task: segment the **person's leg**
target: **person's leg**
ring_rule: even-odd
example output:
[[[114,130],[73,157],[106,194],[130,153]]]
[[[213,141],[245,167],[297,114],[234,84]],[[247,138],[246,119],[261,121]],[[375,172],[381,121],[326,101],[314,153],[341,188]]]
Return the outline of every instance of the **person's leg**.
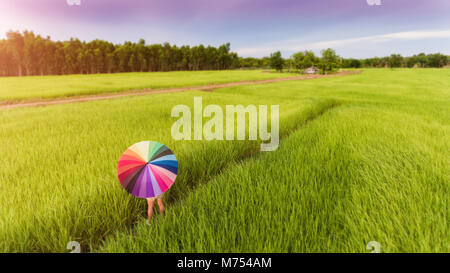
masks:
[[[165,209],[163,204],[162,197],[161,199],[157,199],[157,204],[158,202],[159,209],[162,215],[165,216]]]
[[[150,221],[152,217],[153,213],[154,201],[156,200],[152,199],[147,199],[148,207],[148,221]]]

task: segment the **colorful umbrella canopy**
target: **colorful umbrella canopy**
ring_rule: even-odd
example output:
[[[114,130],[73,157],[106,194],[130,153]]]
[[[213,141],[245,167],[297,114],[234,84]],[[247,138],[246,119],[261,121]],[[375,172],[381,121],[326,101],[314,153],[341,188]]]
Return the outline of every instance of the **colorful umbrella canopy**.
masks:
[[[118,163],[117,171],[119,180],[126,191],[134,196],[142,198],[148,198],[157,196],[168,190],[173,184],[177,175],[178,164],[175,156],[171,150],[161,143],[150,141],[144,141],[135,144],[128,148],[122,155]]]

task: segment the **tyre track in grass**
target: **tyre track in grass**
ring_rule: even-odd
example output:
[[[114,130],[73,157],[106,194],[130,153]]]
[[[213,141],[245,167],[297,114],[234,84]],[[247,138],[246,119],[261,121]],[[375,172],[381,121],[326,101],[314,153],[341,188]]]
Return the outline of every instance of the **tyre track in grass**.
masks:
[[[280,129],[279,136],[280,146],[283,140],[288,137],[294,132],[304,127],[327,112],[344,104],[334,99],[323,99],[303,110],[300,110],[288,116],[281,121],[286,123],[283,129]],[[247,149],[230,164],[226,164],[205,181],[208,181],[212,179],[234,164],[238,164],[243,161],[261,154],[260,145],[263,142],[246,140],[244,142],[248,143],[249,148]],[[172,189],[172,192],[166,200],[169,203],[179,201],[187,190],[195,190],[196,187],[202,184],[205,180],[200,177],[188,186],[190,188],[184,188]]]
[[[327,112],[342,105],[344,103],[331,99],[325,99],[311,106],[305,111],[298,111],[285,119],[288,120],[292,119],[293,126],[288,126],[282,131],[280,131],[280,144],[293,133],[306,127],[310,123],[319,118]],[[195,181],[189,191],[195,190],[199,187],[214,179],[227,170],[246,161],[255,159],[263,153],[256,149],[250,149],[245,153],[241,154],[237,160],[226,165],[218,171],[206,181],[199,180]],[[86,244],[83,248],[86,252],[96,252],[102,249],[103,244],[108,238],[112,238],[119,233],[124,232],[124,230],[117,230],[111,234],[101,238],[99,245],[95,245],[91,250]],[[181,202],[186,198],[186,194],[179,195],[177,194],[166,200],[167,204],[172,206],[176,203]],[[139,223],[136,223],[129,227],[130,234],[134,234],[134,227]],[[187,189],[178,189],[185,193]],[[257,145],[255,146],[259,148],[261,146]]]
[[[216,89],[243,85],[262,84],[272,83],[285,81],[306,80],[335,77],[358,74],[362,71],[343,71],[334,74],[322,75],[311,75],[291,77],[280,78],[264,80],[257,80],[233,82],[221,84],[214,84],[199,86],[177,88],[159,89],[150,89],[152,88],[137,90],[131,90],[119,93],[114,93],[67,98],[46,100],[44,99],[33,101],[17,103],[11,102],[0,102],[0,109],[7,109],[20,108],[45,106],[80,102],[84,102],[118,98],[132,96],[142,96],[156,94],[173,93],[197,90],[211,92]]]

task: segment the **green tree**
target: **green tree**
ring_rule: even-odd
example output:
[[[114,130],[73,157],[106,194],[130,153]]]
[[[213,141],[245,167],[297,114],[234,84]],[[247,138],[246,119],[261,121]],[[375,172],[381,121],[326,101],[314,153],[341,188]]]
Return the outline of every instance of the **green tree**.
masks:
[[[24,49],[24,37],[18,32],[9,31],[6,35],[7,37],[7,48],[8,50],[11,54],[13,58],[14,63],[17,69],[17,73],[18,77],[23,75],[23,71]]]
[[[13,67],[14,63],[14,60],[12,55],[8,48],[8,44],[7,40],[0,40],[0,76],[5,76],[14,75],[15,71]]]
[[[319,67],[324,75],[334,71],[338,68],[341,67],[341,59],[336,53],[333,49],[329,48],[321,51],[322,56],[319,63]]]
[[[392,54],[389,58],[389,66],[392,68],[398,67],[402,67],[403,61],[404,61],[402,56],[399,54]]]
[[[281,53],[282,52],[278,51],[273,53],[270,55],[270,67],[278,71],[282,71],[284,63],[284,61],[281,55]]]
[[[308,68],[312,66],[317,66],[319,62],[319,58],[315,56],[314,52],[306,50],[306,51],[294,53],[292,57],[294,64],[295,68],[298,70],[303,70]]]
[[[441,68],[442,67],[448,64],[448,60],[447,56],[440,53],[435,53],[437,54],[432,54],[428,55],[428,61],[427,63],[429,67]]]
[[[345,68],[360,68],[362,65],[361,61],[357,59],[352,58],[350,59],[343,59],[342,62],[342,67]]]

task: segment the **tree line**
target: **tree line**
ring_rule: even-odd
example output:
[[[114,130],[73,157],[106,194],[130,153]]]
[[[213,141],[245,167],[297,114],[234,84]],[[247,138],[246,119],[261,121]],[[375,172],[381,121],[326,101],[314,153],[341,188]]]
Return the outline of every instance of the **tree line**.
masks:
[[[392,68],[401,68],[399,67],[408,68],[441,68],[450,65],[450,57],[440,53],[429,54],[422,53],[408,57],[404,57],[399,54],[392,54],[392,55],[380,58],[379,57],[369,58],[360,60],[356,59],[343,59],[343,68],[359,68],[363,67],[368,68],[381,68],[385,67]]]
[[[404,58],[401,54],[393,54],[389,56],[380,58],[378,57],[363,59],[347,58],[349,59],[339,57],[334,50],[329,48],[321,52],[321,57],[316,56],[314,52],[306,50],[295,53],[288,59],[283,59],[279,51],[272,53],[269,57],[265,57],[260,59],[254,58],[240,58],[240,65],[244,64],[246,68],[269,67],[278,70],[287,69],[290,71],[302,71],[310,67],[314,66],[320,69],[323,74],[340,68],[442,68],[450,65],[450,56],[439,53],[429,54],[422,53]]]
[[[322,56],[318,57],[311,51],[302,51],[295,53],[288,59],[283,59],[279,51],[271,54],[269,58],[256,59],[254,58],[246,58],[240,61],[246,64],[246,67],[251,67],[250,64],[273,68],[278,70],[287,69],[290,71],[294,70],[298,71],[302,71],[309,67],[315,66],[321,70],[323,74],[341,68],[395,68],[399,67],[410,68],[441,68],[450,65],[450,56],[439,53],[429,54],[422,53],[408,57],[404,57],[399,54],[393,54],[389,56],[381,58],[377,57],[365,59],[357,59],[351,58],[347,59],[339,57],[334,50],[330,48],[321,52]]]
[[[269,57],[258,58],[250,57],[244,58],[231,51],[229,43],[216,47],[200,45],[196,46],[178,46],[167,43],[149,45],[142,39],[136,43],[128,42],[117,44],[98,39],[88,42],[73,38],[68,41],[52,41],[49,36],[45,38],[30,31],[19,32],[15,31],[8,31],[5,39],[0,39],[0,76],[47,75],[80,74],[128,72],[172,71],[183,70],[189,71],[198,70],[247,69],[273,68],[280,71],[284,69],[301,72],[310,67],[317,67],[324,74],[332,72],[339,68],[345,68],[418,67],[422,68],[431,67],[442,67],[450,65],[450,57],[440,53],[428,54],[423,53],[408,57],[404,57],[398,54],[380,58],[376,57],[366,59],[342,58],[332,49],[323,50],[320,56],[316,56],[313,51],[301,51],[293,54],[290,58],[284,59],[279,51],[272,53]]]
[[[200,45],[196,46],[178,46],[167,43],[147,45],[143,39],[136,43],[128,42],[121,44],[115,44],[99,39],[87,42],[72,38],[68,41],[53,41],[48,37],[44,37],[35,34],[31,31],[25,31],[21,33],[16,31],[8,31],[5,39],[0,40],[0,76],[47,75],[104,73],[127,72],[170,71],[181,70],[216,70],[238,68],[239,64],[238,54],[230,51],[230,43],[216,47]]]

